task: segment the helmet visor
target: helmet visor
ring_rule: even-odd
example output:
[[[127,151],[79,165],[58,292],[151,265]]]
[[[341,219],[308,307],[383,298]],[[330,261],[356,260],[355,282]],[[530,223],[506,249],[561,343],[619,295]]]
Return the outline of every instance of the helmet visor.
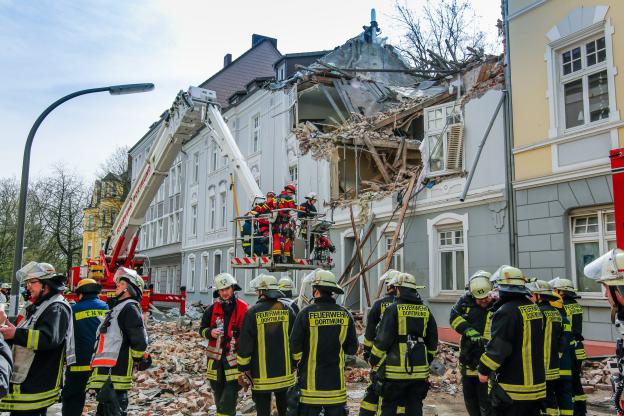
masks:
[[[584,271],[585,276],[593,280],[602,281],[607,284],[611,281],[618,279],[623,279],[624,271],[618,270],[618,267],[616,263],[616,255],[619,249],[613,249],[599,257],[585,266]]]
[[[16,272],[16,277],[21,284],[30,279],[37,279],[50,274],[54,273],[54,270],[47,270],[42,268],[40,263],[34,262],[36,261],[31,261],[23,267]]]

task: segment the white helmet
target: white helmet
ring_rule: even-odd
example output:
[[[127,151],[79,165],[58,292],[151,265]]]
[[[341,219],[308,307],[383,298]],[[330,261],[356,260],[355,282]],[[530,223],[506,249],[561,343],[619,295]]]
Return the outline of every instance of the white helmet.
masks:
[[[392,279],[394,277],[400,273],[398,270],[392,269],[390,269],[380,276],[379,280],[380,284],[382,281],[387,286]]]
[[[288,277],[282,277],[278,282],[278,286],[280,290],[284,291],[290,291],[294,290],[294,284],[292,280]]]
[[[126,280],[138,293],[136,293],[136,298],[141,298],[145,287],[145,282],[141,276],[134,270],[129,268],[123,267],[119,267],[115,273],[114,278],[115,284],[122,280]]]
[[[386,284],[398,287],[408,288],[416,290],[425,288],[426,287],[418,284],[416,278],[412,274],[399,272]]]
[[[317,194],[314,192],[309,192],[305,197],[305,199],[312,200],[316,200],[317,198]]]
[[[25,283],[29,280],[35,279],[40,280],[44,280],[49,279],[57,275],[54,267],[48,263],[40,263],[32,261],[27,264],[17,271],[16,276],[20,283]]]
[[[241,289],[236,280],[231,274],[227,273],[221,273],[214,277],[214,286],[213,297],[218,297],[218,291],[232,286],[234,291],[240,291]]]
[[[615,248],[606,253],[585,266],[584,273],[590,279],[596,280],[609,286],[613,286],[624,285],[624,250],[617,248]]]
[[[479,270],[470,277],[468,287],[469,285],[469,290],[473,297],[477,299],[481,299],[486,298],[492,289],[492,284],[490,280],[491,274],[488,272],[481,270]]]

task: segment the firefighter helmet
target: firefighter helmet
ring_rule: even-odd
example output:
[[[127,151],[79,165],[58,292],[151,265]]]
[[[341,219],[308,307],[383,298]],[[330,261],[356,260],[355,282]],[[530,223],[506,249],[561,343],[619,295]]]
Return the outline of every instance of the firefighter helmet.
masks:
[[[55,268],[51,264],[47,263],[40,263],[32,261],[17,271],[16,276],[20,283],[25,283],[29,280],[37,279],[38,280],[43,280],[50,279],[56,275]]]
[[[115,283],[119,283],[119,281],[124,280],[129,283],[136,292],[133,297],[135,297],[138,301],[142,298],[145,287],[145,282],[141,276],[134,270],[129,268],[123,267],[119,267],[115,273],[114,278]]]
[[[528,290],[525,286],[527,280],[522,271],[515,267],[507,265],[503,265],[491,276],[490,280],[499,287],[499,291],[504,292],[511,292],[524,294],[528,294]]]
[[[312,200],[317,200],[317,194],[314,192],[309,192],[305,197],[305,199]]]
[[[538,280],[536,279],[526,284],[527,289],[531,291],[532,293],[542,295],[551,298],[555,298],[560,301],[560,296],[554,293],[553,288],[549,282],[542,280]]]
[[[218,291],[230,287],[232,287],[234,291],[240,291],[241,289],[236,280],[231,274],[227,273],[221,273],[214,277],[214,286],[213,297],[218,297]]]
[[[569,279],[565,279],[560,277],[555,278],[548,282],[554,290],[557,290],[562,292],[569,297],[576,298],[580,297],[576,294],[577,290],[574,286],[573,282]]]
[[[400,271],[393,269],[389,269],[389,270],[380,276],[379,280],[380,284],[382,281],[385,285],[389,285],[390,280],[399,273],[401,273]]]
[[[291,184],[287,184],[284,188],[284,190],[289,190],[294,193],[296,193],[296,189],[295,185]]]
[[[481,299],[486,298],[492,289],[492,284],[490,281],[491,273],[481,270],[479,270],[470,277],[468,286],[469,290],[473,297],[477,299]]]
[[[284,294],[280,291],[277,280],[274,276],[266,274],[261,274],[251,281],[250,284],[251,288],[257,291],[262,291],[264,295],[270,298],[276,299],[284,297]]]
[[[316,269],[313,273],[312,277],[311,282],[312,287],[318,287],[335,293],[342,294],[344,293],[343,289],[338,285],[337,279],[335,275],[330,271],[321,269]]]
[[[600,257],[588,264],[584,269],[584,274],[591,279],[596,280],[609,286],[619,286],[624,285],[624,250],[618,248],[614,248]]]
[[[101,285],[97,283],[97,281],[90,278],[80,279],[75,289],[75,293],[78,294],[99,293],[101,290]]]
[[[426,286],[418,285],[416,279],[412,274],[400,272],[394,275],[387,284],[392,286],[399,287],[407,288],[416,290],[425,288]]]
[[[294,290],[294,284],[292,280],[288,277],[282,277],[278,282],[278,286],[280,290],[285,291],[290,291]]]
[[[0,287],[2,289],[11,289],[11,284],[9,283],[2,283],[2,285]]]
[[[270,192],[267,192],[266,196],[267,198],[270,197],[275,197],[276,195],[276,193],[272,191],[268,191]]]

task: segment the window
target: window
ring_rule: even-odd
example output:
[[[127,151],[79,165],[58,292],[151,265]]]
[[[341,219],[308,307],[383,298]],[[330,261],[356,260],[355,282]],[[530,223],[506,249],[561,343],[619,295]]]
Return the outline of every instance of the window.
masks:
[[[191,234],[192,236],[196,236],[197,232],[197,204],[193,204],[191,207]]]
[[[87,259],[91,259],[92,255],[92,243],[90,242],[88,242],[86,250],[86,257]]]
[[[214,230],[216,225],[216,199],[214,194],[209,197],[209,202],[208,221],[208,225],[210,230]]]
[[[116,210],[113,208],[111,208],[110,211],[110,223],[111,225],[115,223],[114,222],[116,217]]]
[[[175,166],[170,170],[169,179],[169,194],[167,195],[171,196],[175,194],[176,193],[177,179],[177,166]]]
[[[187,282],[187,287],[190,292],[194,291],[195,283],[195,259],[194,255],[190,255],[192,256],[189,256],[188,266],[189,266]]]
[[[389,269],[402,270],[402,249],[400,249],[395,251],[392,257]],[[391,250],[392,246],[392,239],[393,241],[392,235],[386,235],[385,240],[386,243],[385,250],[386,253]]]
[[[179,241],[181,240],[180,231],[180,214],[179,212],[175,214],[175,241]]]
[[[457,162],[452,166],[447,166],[447,162],[449,155],[449,150],[453,152],[450,156],[456,158],[461,156],[462,143],[454,143],[461,138],[456,139],[457,133],[455,130],[449,132],[449,126],[462,122],[458,107],[456,109],[454,104],[448,105],[426,109],[425,127],[426,133],[426,147],[429,160],[429,169],[431,173],[436,173],[451,169],[458,169],[462,165],[456,166]],[[454,142],[449,146],[451,138]],[[457,145],[461,148],[456,149]]]
[[[260,115],[258,114],[253,117],[251,122],[252,126],[251,132],[252,132],[251,142],[252,146],[251,147],[252,153],[258,152],[260,148],[259,149],[260,143]]]
[[[204,292],[208,290],[209,284],[209,257],[208,253],[203,253],[202,256],[202,272],[200,282],[200,291]]]
[[[613,210],[607,209],[595,209],[591,210],[578,210],[573,212],[570,217],[570,226],[572,262],[572,269],[576,280],[576,284],[580,292],[601,292],[600,284],[592,280],[585,277],[583,270],[586,265],[610,249],[616,247],[615,224],[615,216]]]
[[[193,183],[197,183],[199,178],[199,154],[197,151],[193,156]]]
[[[459,292],[464,290],[468,273],[468,258],[467,251],[468,247],[466,243],[468,228],[468,214],[460,215],[448,211],[439,215],[433,219],[427,220],[429,252],[429,268],[431,295],[436,296],[443,291]]]
[[[211,162],[210,160],[211,171],[215,172],[218,168],[218,150],[217,143],[213,140],[211,144]]]
[[[227,215],[227,205],[226,192],[224,191],[220,193],[220,225],[221,229],[226,227]]]
[[[214,276],[216,276],[221,273],[221,256],[222,258],[221,252],[215,252],[214,257]]]
[[[102,222],[101,220],[102,225],[106,225],[107,224],[108,216],[108,209],[106,208],[104,208],[102,212]]]
[[[94,215],[92,214],[90,214],[88,218],[88,223],[87,227],[88,231],[93,231],[94,227]]]
[[[176,177],[177,181],[176,183],[175,192],[178,193],[181,191],[182,187],[182,167],[180,163],[177,168],[177,172]]]
[[[563,116],[563,123],[566,129],[570,129],[609,118],[610,113],[609,98],[610,93],[608,84],[606,43],[604,35],[600,35],[559,50],[558,55],[559,75]]]
[[[168,243],[172,243],[175,242],[175,232],[174,219],[174,215],[170,215],[168,218],[168,233],[167,239]]]
[[[294,165],[289,167],[289,173],[290,183],[295,184],[293,185],[297,186],[298,180],[298,166],[296,165]]]
[[[155,247],[156,245],[156,224],[155,222],[151,222],[150,224],[151,240],[151,247]]]
[[[163,219],[159,219],[161,220],[158,220],[158,244],[161,245],[164,243],[164,223]]]

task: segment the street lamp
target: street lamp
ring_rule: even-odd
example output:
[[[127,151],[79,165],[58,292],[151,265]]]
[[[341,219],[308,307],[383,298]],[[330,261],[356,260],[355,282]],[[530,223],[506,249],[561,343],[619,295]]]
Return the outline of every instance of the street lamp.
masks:
[[[23,254],[23,246],[26,208],[26,200],[28,184],[31,147],[36,133],[43,120],[56,108],[65,102],[76,97],[88,94],[102,92],[108,92],[112,95],[117,95],[147,92],[154,89],[154,84],[150,83],[142,83],[138,84],[127,84],[96,88],[81,90],[67,95],[54,102],[41,113],[32,126],[26,141],[23,160],[20,188],[20,195],[18,209],[18,218],[13,269],[9,316],[16,316],[18,312],[18,306],[19,284],[16,274],[21,266]]]

